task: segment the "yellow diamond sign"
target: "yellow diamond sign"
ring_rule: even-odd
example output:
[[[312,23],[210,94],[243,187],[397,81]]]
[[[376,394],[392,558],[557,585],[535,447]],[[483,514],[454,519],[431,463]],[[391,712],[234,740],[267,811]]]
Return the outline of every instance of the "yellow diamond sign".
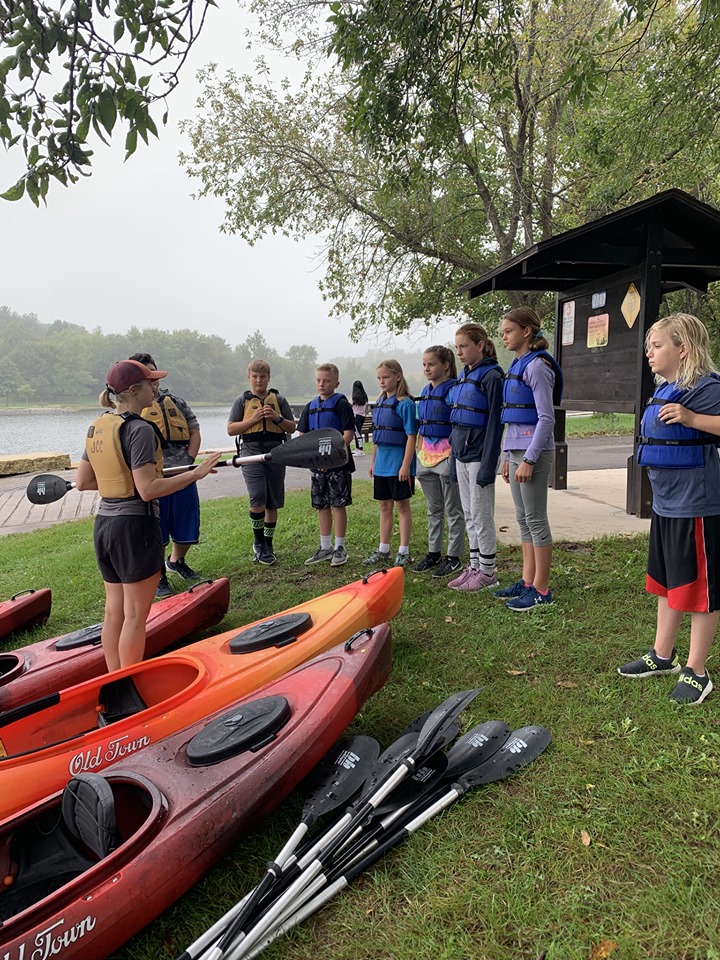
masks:
[[[628,288],[627,292],[621,306],[621,311],[629,328],[632,328],[636,320],[640,310],[641,300],[638,290],[632,282]]]

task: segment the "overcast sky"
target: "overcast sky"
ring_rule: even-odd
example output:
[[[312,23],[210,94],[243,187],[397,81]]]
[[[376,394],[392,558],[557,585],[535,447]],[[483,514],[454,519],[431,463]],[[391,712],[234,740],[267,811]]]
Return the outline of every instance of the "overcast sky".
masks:
[[[301,244],[271,236],[250,247],[239,238],[219,233],[224,211],[221,202],[212,198],[192,200],[193,183],[177,164],[178,151],[188,146],[176,127],[180,120],[192,116],[198,90],[194,72],[210,60],[244,73],[252,70],[254,54],[246,49],[244,29],[252,20],[231,1],[210,11],[204,30],[184,68],[179,88],[169,100],[170,116],[167,128],[160,127],[160,141],[151,138],[149,148],[140,142],[133,158],[123,163],[124,129],[113,139],[111,149],[96,141],[92,176],[66,189],[52,181],[46,208],[36,209],[26,197],[15,203],[0,200],[0,302],[18,313],[35,313],[43,323],[61,319],[108,332],[124,332],[130,325],[155,326],[169,330],[186,327],[221,336],[234,346],[258,328],[279,353],[294,343],[314,344],[322,357],[364,354],[370,347],[393,348],[393,339],[371,334],[360,344],[352,345],[346,332],[350,325],[329,317],[318,289],[317,241],[309,238]],[[22,154],[0,154],[0,193],[13,183],[22,173]],[[405,348],[430,343],[433,334],[420,330],[395,342]],[[434,337],[452,339],[452,326],[435,330]],[[293,75],[291,63],[276,70]]]

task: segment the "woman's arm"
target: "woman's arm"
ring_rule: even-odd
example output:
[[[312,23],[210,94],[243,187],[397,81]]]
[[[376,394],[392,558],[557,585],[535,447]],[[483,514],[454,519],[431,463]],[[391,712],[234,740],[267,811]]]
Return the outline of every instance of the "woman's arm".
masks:
[[[98,490],[97,479],[89,460],[81,459],[75,475],[75,486],[79,491],[92,490]]]
[[[147,502],[160,497],[167,496],[189,486],[213,472],[215,467],[221,456],[221,450],[211,454],[194,469],[171,477],[156,477],[155,463],[149,462],[132,470],[133,482],[142,499]]]

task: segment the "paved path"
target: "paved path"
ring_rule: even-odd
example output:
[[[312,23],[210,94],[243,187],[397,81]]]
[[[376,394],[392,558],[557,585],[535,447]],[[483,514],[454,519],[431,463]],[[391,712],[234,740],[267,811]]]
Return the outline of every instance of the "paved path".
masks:
[[[627,438],[604,438],[605,442],[596,439],[571,441],[567,491],[551,490],[549,494],[549,514],[554,537],[558,540],[582,541],[608,535],[630,534],[649,530],[649,522],[625,514],[626,471],[623,467],[631,446]],[[97,493],[71,491],[59,502],[45,506],[31,505],[24,494],[30,476],[0,477],[0,535],[26,532],[93,515],[97,500]],[[240,470],[226,468],[198,483],[201,500],[247,495]],[[496,486],[496,520],[500,542],[510,544],[518,542],[517,526],[508,486],[498,479]],[[286,485],[289,490],[308,489],[309,471],[289,467]],[[357,457],[355,477],[359,480],[368,476],[369,457]],[[73,480],[74,470],[57,474],[69,480]],[[613,469],[604,469],[609,463],[617,464]]]

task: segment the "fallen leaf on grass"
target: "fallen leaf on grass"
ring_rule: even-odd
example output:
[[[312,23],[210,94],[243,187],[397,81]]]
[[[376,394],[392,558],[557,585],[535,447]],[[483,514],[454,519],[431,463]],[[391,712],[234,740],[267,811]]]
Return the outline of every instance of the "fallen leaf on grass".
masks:
[[[587,847],[591,845],[592,840],[589,834],[586,830],[581,830],[580,836],[582,844]]]
[[[611,940],[606,940],[599,943],[592,948],[589,958],[589,960],[607,960],[611,953],[618,949],[618,944]]]
[[[499,532],[507,532],[509,528],[506,526],[500,526],[499,528]]]
[[[512,676],[520,676],[526,674],[528,670],[521,669],[523,670],[513,669],[506,669],[506,673]]]
[[[446,616],[443,620],[447,623],[453,623],[453,617],[451,616]]]
[[[578,687],[578,684],[570,680],[566,679],[561,679],[556,682],[556,686],[569,689],[574,689]]]

